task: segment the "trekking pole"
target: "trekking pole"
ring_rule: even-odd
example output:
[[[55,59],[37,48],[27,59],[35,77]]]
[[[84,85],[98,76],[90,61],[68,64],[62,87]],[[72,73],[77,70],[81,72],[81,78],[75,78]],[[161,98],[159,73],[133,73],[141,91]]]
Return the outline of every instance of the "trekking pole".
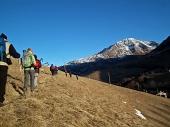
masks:
[[[66,74],[67,74],[66,68],[65,65],[65,61],[63,56],[64,65],[64,69]],[[66,75],[66,76],[67,76],[68,75]]]
[[[24,83],[24,81],[22,77],[24,77],[22,75],[22,71],[23,67],[22,58],[18,59],[20,60],[20,72],[22,80],[23,85]],[[26,90],[28,89],[24,88],[23,89],[24,94],[23,92],[23,95],[25,99],[26,97]],[[27,50],[23,50],[23,55],[26,51]]]
[[[40,61],[43,62],[43,59],[41,57]]]
[[[21,62],[21,58],[18,58],[18,62],[20,67],[20,72],[22,78],[22,69]]]
[[[23,82],[22,69],[23,69],[22,65],[22,61],[20,57],[18,60],[20,73],[21,77],[21,81],[23,84]],[[26,92],[23,88],[24,95],[23,93],[25,99],[26,97]]]

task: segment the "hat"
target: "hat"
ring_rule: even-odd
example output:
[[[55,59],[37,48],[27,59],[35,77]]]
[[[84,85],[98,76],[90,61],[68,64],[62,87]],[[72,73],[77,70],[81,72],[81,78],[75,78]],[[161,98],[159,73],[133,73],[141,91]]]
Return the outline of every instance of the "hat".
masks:
[[[37,59],[37,55],[34,55],[35,59]]]
[[[32,52],[31,48],[28,48],[27,51],[31,51]]]
[[[7,38],[7,36],[6,35],[2,33],[0,36],[1,37],[5,38],[6,40]]]

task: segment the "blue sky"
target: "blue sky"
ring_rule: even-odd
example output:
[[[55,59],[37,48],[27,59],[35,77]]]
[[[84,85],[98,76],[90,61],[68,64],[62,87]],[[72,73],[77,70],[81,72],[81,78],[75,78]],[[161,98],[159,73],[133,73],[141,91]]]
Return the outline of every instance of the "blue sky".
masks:
[[[168,37],[170,32],[170,0],[0,0],[1,5],[0,10],[1,14],[0,27],[0,32],[6,34],[8,37],[8,41],[12,43],[18,52],[22,55],[22,50],[30,47],[39,58],[43,58],[43,63],[48,62],[52,64],[60,66],[73,60],[90,56],[97,53],[103,49],[108,47],[113,44],[126,38],[134,38],[139,40],[154,41],[160,43]]]

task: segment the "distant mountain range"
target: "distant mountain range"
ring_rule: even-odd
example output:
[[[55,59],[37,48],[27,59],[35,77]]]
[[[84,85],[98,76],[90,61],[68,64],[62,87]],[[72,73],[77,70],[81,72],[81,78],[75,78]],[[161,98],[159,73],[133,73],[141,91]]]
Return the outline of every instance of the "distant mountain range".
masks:
[[[159,44],[157,42],[151,41],[147,41],[139,40],[132,38],[128,38],[121,41],[117,42],[113,45],[112,45],[107,48],[105,48],[101,51],[96,54],[93,55],[85,58],[83,58],[69,62],[65,66],[68,72],[69,71],[73,71],[71,72],[80,75],[86,75],[91,73],[99,69],[108,67],[119,62],[122,62],[128,60],[136,59],[142,56],[143,55],[150,53],[153,49],[157,48]],[[63,71],[64,71],[64,66],[60,66],[59,69]]]
[[[93,62],[97,61],[101,59],[120,58],[125,57],[127,55],[144,55],[148,53],[154,49],[158,46],[158,43],[157,43],[153,41],[149,41],[151,42],[141,40],[137,40],[133,38],[128,38],[114,44],[114,45],[109,46],[108,48],[104,48],[103,50],[98,53],[88,57],[84,58],[83,58],[69,62],[68,61],[69,66],[71,64],[76,64],[88,62]]]

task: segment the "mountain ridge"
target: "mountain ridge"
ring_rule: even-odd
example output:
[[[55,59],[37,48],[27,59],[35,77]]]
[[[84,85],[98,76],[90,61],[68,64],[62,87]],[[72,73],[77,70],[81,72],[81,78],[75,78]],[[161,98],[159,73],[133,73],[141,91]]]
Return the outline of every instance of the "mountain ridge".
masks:
[[[102,59],[116,58],[125,56],[126,55],[143,55],[148,53],[154,49],[158,46],[158,43],[157,43],[153,41],[147,41],[139,40],[132,38],[127,38],[125,39],[117,42],[113,45],[112,45],[107,48],[105,48],[101,51],[91,56],[87,57],[72,61],[67,63],[68,65],[72,64],[76,64],[88,62],[93,62]]]
[[[105,48],[101,51],[89,57],[83,58],[73,61],[70,62],[63,66],[60,66],[59,69],[63,71],[65,71],[65,69],[69,72],[71,72],[78,75],[86,76],[100,69],[106,68],[111,66],[115,64],[121,63],[123,62],[141,58],[142,57],[146,54],[150,53],[152,50],[156,48],[159,44],[153,41],[147,42],[149,41],[137,40],[133,38],[128,38],[121,41],[119,41],[113,45],[112,45],[107,48]]]
[[[170,80],[167,78],[161,78],[164,77],[169,77],[170,63],[169,54],[170,56],[170,37],[169,37],[163,41],[160,45],[149,53],[140,57],[136,59],[131,60],[127,60],[121,63],[113,64],[109,67],[99,69],[96,71],[95,71],[88,75],[89,76],[94,79],[106,82],[108,82],[108,78],[107,74],[109,73],[110,75],[110,79],[112,83],[122,85],[129,88],[136,89],[143,89],[138,87],[142,87],[144,83],[148,84],[147,88],[154,88],[155,90],[162,87],[165,87],[168,94],[170,91]],[[143,79],[142,81],[138,81],[138,77],[139,79],[142,74],[148,81],[147,81]],[[125,78],[127,83],[125,84],[120,82],[124,82]],[[96,77],[95,75],[101,75]],[[140,85],[137,86],[137,83],[138,84]],[[156,80],[159,79],[159,81]],[[154,86],[153,84],[154,81]]]

